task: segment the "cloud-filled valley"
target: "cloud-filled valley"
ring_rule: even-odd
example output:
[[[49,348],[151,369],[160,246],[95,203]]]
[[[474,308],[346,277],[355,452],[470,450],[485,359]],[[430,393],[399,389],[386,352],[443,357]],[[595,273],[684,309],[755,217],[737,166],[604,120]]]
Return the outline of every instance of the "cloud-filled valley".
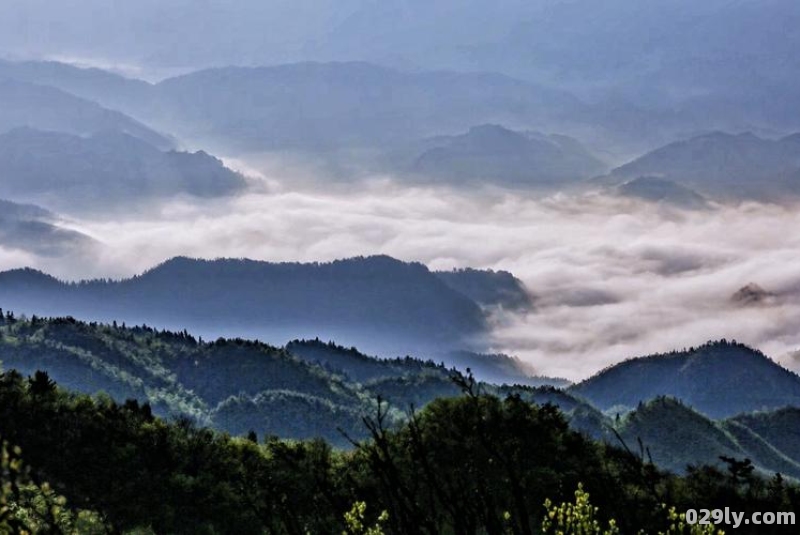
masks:
[[[109,217],[100,215],[69,219],[61,224],[92,237],[100,246],[58,258],[0,248],[0,269],[32,266],[63,279],[120,278],[138,274],[173,256],[250,258],[259,260],[315,262],[361,255],[386,254],[402,260],[422,262],[432,269],[468,267],[508,270],[522,279],[535,298],[535,308],[527,313],[498,312],[493,319],[492,349],[519,356],[542,374],[580,379],[626,357],[701,344],[707,340],[726,337],[757,346],[786,365],[798,367],[790,355],[800,347],[800,274],[795,267],[800,259],[800,238],[786,230],[796,228],[800,216],[791,207],[763,204],[715,205],[713,209],[697,212],[594,193],[539,195],[501,190],[459,191],[450,188],[408,187],[384,177],[328,192],[280,188],[283,176],[268,187],[239,196],[211,200],[186,197],[164,202],[146,213]],[[749,305],[732,301],[734,292],[752,282],[777,295],[775,299]]]

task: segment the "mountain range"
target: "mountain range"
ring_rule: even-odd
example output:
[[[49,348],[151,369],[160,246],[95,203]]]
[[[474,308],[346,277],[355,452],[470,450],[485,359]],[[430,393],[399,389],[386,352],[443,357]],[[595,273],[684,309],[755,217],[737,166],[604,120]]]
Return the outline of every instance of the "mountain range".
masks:
[[[0,74],[0,99],[4,104],[0,111],[0,133],[18,127],[29,127],[44,130],[64,132],[83,136],[109,131],[119,131],[138,138],[160,149],[169,149],[174,145],[170,139],[126,115],[120,112],[103,107],[93,101],[84,99],[52,86],[40,85],[6,77]]]
[[[102,392],[120,401],[130,398],[149,403],[157,415],[188,418],[240,436],[250,431],[287,438],[322,437],[339,446],[349,445],[342,432],[354,439],[366,434],[360,418],[373,413],[377,396],[387,402],[393,423],[402,421],[410,407],[420,408],[437,398],[463,395],[453,378],[464,376],[440,363],[412,358],[380,359],[319,339],[293,341],[281,348],[239,338],[203,342],[185,331],[174,332],[113,324],[86,323],[69,318],[16,317],[10,311],[0,316],[0,360],[5,371],[15,369],[28,376],[41,369],[64,388],[94,394]],[[800,480],[800,407],[796,395],[797,376],[779,367],[762,354],[735,342],[720,341],[677,353],[636,359],[613,367],[573,387],[559,380],[539,378],[539,386],[476,383],[480,391],[501,396],[515,395],[531,403],[556,405],[567,417],[572,427],[594,438],[624,448],[665,469],[680,473],[704,463],[723,467],[720,456],[751,460],[756,470],[766,475],[777,472]],[[740,382],[725,383],[729,362],[735,361]],[[701,369],[704,374],[693,381],[686,380]],[[646,386],[632,393],[631,382]],[[638,400],[630,406],[619,401]]]
[[[797,198],[800,193],[800,133],[774,140],[761,138],[751,133],[733,134],[714,132],[667,144],[613,170],[609,174],[597,180],[609,184],[620,184],[647,176],[672,181],[681,185],[672,188],[686,187],[708,197],[723,200],[760,200],[777,201]],[[684,191],[683,198],[693,196]]]
[[[554,188],[571,186],[583,179],[592,177],[604,171],[607,167],[573,139],[563,136],[516,132],[498,125],[487,124],[473,127],[466,133],[458,136],[443,136],[431,139],[427,143],[432,146],[417,157],[413,165],[413,172],[424,177],[429,177],[450,183],[487,183],[517,187],[538,188]]]
[[[528,306],[530,298],[522,283],[506,273],[465,270],[438,274],[417,263],[406,263],[382,255],[319,264],[273,263],[231,259],[210,261],[176,257],[134,278],[117,281],[98,280],[67,284],[34,270],[16,270],[0,273],[0,303],[19,311],[34,311],[47,315],[70,315],[100,321],[118,320],[133,324],[146,322],[164,328],[189,329],[210,339],[222,335],[256,338],[280,343],[303,336],[347,341],[371,353],[387,356],[418,354],[442,355],[457,349],[483,350],[488,329],[487,316],[492,308]]]

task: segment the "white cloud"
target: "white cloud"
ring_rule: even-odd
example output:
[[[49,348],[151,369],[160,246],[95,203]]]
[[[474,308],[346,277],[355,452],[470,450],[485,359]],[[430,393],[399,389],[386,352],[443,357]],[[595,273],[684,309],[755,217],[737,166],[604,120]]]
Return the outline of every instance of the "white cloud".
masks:
[[[163,205],[153,213],[114,220],[81,220],[73,225],[106,244],[98,256],[59,263],[0,251],[0,268],[34,265],[62,277],[126,276],[140,272],[172,256],[214,257],[244,257],[274,261],[322,261],[357,255],[388,254],[404,260],[420,260],[436,270],[467,266],[508,270],[520,277],[537,297],[538,308],[527,316],[499,318],[493,342],[495,349],[515,354],[533,364],[541,373],[579,379],[623,358],[699,344],[722,336],[749,343],[797,367],[790,353],[800,348],[800,237],[794,230],[800,223],[800,214],[789,208],[751,204],[692,213],[591,195],[576,197],[558,195],[542,199],[499,191],[458,193],[445,189],[401,187],[383,178],[343,191],[282,191],[278,188],[220,201],[179,200]],[[730,295],[750,281],[782,296],[769,306],[742,309],[730,303]]]

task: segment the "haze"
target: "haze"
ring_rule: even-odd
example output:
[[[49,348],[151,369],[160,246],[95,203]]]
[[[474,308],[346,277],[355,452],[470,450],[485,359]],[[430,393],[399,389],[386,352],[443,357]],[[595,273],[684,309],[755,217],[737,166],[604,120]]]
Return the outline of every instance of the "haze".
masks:
[[[800,7],[790,0],[671,2],[512,1],[489,7],[485,2],[270,1],[54,2],[10,0],[0,4],[1,89],[41,113],[27,122],[0,110],[0,150],[15,156],[45,145],[57,158],[11,188],[9,168],[0,197],[53,210],[52,224],[72,238],[68,247],[0,240],[0,270],[30,266],[68,280],[134,276],[176,255],[310,262],[378,254],[424,263],[431,269],[466,267],[511,271],[536,297],[533,312],[502,312],[492,318],[491,349],[522,357],[539,373],[578,380],[627,357],[695,345],[725,337],[754,345],[788,366],[800,371],[800,240],[793,231],[800,224],[797,90]],[[122,184],[113,194],[95,184],[124,177],[97,172],[104,165],[149,174],[145,184]],[[70,192],[41,178],[45,173],[68,175],[98,178]],[[731,296],[752,282],[765,290],[765,298],[743,304]],[[629,176],[615,168],[664,145],[668,157],[639,161]],[[18,64],[41,59],[124,74],[128,80],[54,64]],[[640,177],[664,179],[632,194],[621,187]],[[207,151],[203,153],[162,156],[174,147]],[[200,174],[214,182],[217,189],[191,181]],[[51,129],[65,134],[56,141],[42,141]],[[111,146],[108,130],[123,132]],[[89,171],[74,162],[92,161]]]

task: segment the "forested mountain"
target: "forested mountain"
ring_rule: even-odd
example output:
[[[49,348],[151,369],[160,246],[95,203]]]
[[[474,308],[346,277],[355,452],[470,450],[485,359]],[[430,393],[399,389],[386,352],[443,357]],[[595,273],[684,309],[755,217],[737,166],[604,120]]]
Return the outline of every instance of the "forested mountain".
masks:
[[[679,401],[659,395],[644,399],[632,412],[617,404],[604,414],[582,398],[582,392],[548,386],[501,385],[472,381],[444,365],[412,358],[378,359],[328,342],[296,340],[281,348],[241,339],[221,339],[208,343],[185,332],[158,331],[146,326],[134,327],[80,322],[70,318],[44,319],[36,317],[21,319],[7,313],[0,323],[0,361],[5,372],[12,369],[33,377],[40,370],[67,389],[92,394],[103,392],[119,402],[132,398],[149,405],[154,414],[170,418],[183,418],[235,434],[300,439],[320,437],[339,447],[351,447],[349,440],[368,436],[361,419],[374,413],[379,396],[383,401],[387,425],[396,426],[407,420],[410,409],[420,410],[436,399],[462,396],[466,389],[483,394],[518,397],[529,403],[558,407],[574,430],[615,447],[625,447],[647,459],[647,452],[658,467],[685,474],[688,465],[724,465],[719,456],[752,460],[760,474],[778,472],[800,479],[800,441],[796,435],[797,406],[774,411],[743,414],[727,419],[712,420]],[[729,393],[717,400],[735,408],[740,401]],[[713,389],[697,384],[695,396]],[[539,379],[539,383],[560,384],[557,380]]]
[[[512,274],[506,271],[478,270],[470,268],[447,271],[438,271],[434,274],[450,287],[462,293],[482,306],[491,307],[498,307],[509,310],[524,311],[532,308],[534,304],[534,298],[521,281]]]
[[[487,124],[473,127],[467,133],[457,136],[445,136],[432,139],[427,143],[432,146],[417,157],[411,170],[420,177],[447,183],[467,184],[472,183],[501,185],[530,188],[563,188],[574,184],[580,180],[592,177],[605,171],[607,167],[574,140],[561,136],[548,136],[513,131],[498,125]]]
[[[372,411],[379,396],[389,403],[395,421],[413,406],[419,408],[439,397],[458,396],[462,390],[453,382],[454,370],[443,365],[408,357],[388,360],[365,356],[356,350],[318,341],[295,341],[282,348],[240,339],[219,339],[209,344],[185,332],[158,331],[146,326],[132,327],[81,322],[70,318],[42,319],[33,315],[30,319],[19,319],[8,313],[0,319],[0,364],[4,370],[15,369],[28,376],[41,369],[65,388],[91,394],[104,392],[120,402],[130,398],[149,403],[156,414],[167,417],[184,417],[236,434],[245,434],[251,430],[284,438],[323,438],[337,445],[348,445],[338,429],[346,430],[349,436],[362,437],[365,432],[360,419]],[[569,406],[564,409],[569,414],[575,407]],[[525,389],[527,396],[536,389]],[[497,387],[484,385],[494,392]]]
[[[480,346],[487,327],[484,313],[476,302],[451,287],[421,264],[400,262],[384,255],[319,264],[272,263],[243,260],[219,260],[211,261],[176,258],[131,279],[116,281],[97,280],[75,284],[61,283],[39,272],[17,270],[0,274],[0,302],[15,310],[50,315],[73,315],[82,318],[106,321],[118,320],[133,324],[147,323],[176,330],[187,329],[207,337],[224,335],[257,338],[279,344],[298,337],[342,340],[370,353],[386,356],[420,355]]]
[[[800,377],[776,364],[762,353],[735,342],[720,341],[678,352],[636,358],[622,362],[568,389],[570,393],[583,398],[604,411],[619,406],[624,410],[663,395],[679,399],[693,409],[712,418],[723,418],[754,411],[779,409],[789,406],[800,407]]]
[[[161,149],[171,148],[172,142],[150,128],[120,112],[111,110],[53,87],[28,83],[0,75],[0,99],[4,104],[0,109],[0,133],[19,127],[29,127],[44,130],[66,132],[83,136],[109,131],[123,132]]]
[[[187,193],[205,197],[226,194],[242,189],[245,184],[241,176],[223,166],[220,161],[203,152],[190,153],[170,151],[166,153],[136,137],[119,131],[106,131],[83,137],[64,133],[40,131],[28,128],[17,128],[0,135],[0,194],[15,198],[30,198],[43,199],[68,209],[75,207],[97,207],[145,198],[162,197],[178,193]]]
[[[712,465],[724,468],[722,456],[739,459],[750,459],[758,470],[767,475],[778,472],[800,480],[800,448],[791,440],[796,431],[784,425],[787,421],[777,422],[798,409],[784,409],[779,411],[739,416],[729,420],[713,421],[673,399],[660,397],[642,404],[635,410],[622,418],[622,423],[618,425],[618,431],[629,448],[638,452],[640,441],[656,465],[678,473],[685,473],[689,465]]]
[[[763,139],[751,133],[734,135],[721,132],[715,132],[668,144],[613,170],[601,180],[606,182],[619,183],[647,175],[672,180],[713,198],[724,199],[735,199],[784,200],[797,197],[800,193],[800,183],[797,179],[800,168],[800,133],[774,140]]]
[[[20,204],[0,199],[0,247],[26,251],[45,256],[57,256],[83,250],[94,245],[94,241],[89,237],[76,231],[58,226],[58,219],[56,215],[38,206],[27,204]]]
[[[666,506],[684,510],[700,503],[710,508],[730,507],[738,511],[793,511],[800,507],[800,489],[780,476],[762,480],[743,462],[731,458],[728,473],[713,467],[697,467],[681,477],[661,472],[636,455],[591,440],[570,430],[560,412],[551,406],[535,406],[513,395],[503,399],[473,392],[456,398],[436,400],[399,427],[388,428],[384,411],[367,420],[370,436],[348,452],[337,451],[320,441],[283,441],[270,437],[258,444],[255,434],[243,440],[196,427],[186,420],[168,423],[153,416],[149,405],[131,400],[122,404],[67,392],[43,372],[27,379],[15,372],[0,373],[0,423],[7,441],[2,443],[3,499],[15,504],[0,520],[0,530],[16,524],[16,529],[90,533],[149,533],[294,534],[299,526],[312,533],[343,532],[363,533],[365,524],[388,534],[481,533],[503,525],[517,533],[537,533],[543,519],[563,502],[590,498],[590,517],[605,524],[612,518],[622,533],[663,533],[671,522]],[[764,533],[742,525],[741,533]]]

